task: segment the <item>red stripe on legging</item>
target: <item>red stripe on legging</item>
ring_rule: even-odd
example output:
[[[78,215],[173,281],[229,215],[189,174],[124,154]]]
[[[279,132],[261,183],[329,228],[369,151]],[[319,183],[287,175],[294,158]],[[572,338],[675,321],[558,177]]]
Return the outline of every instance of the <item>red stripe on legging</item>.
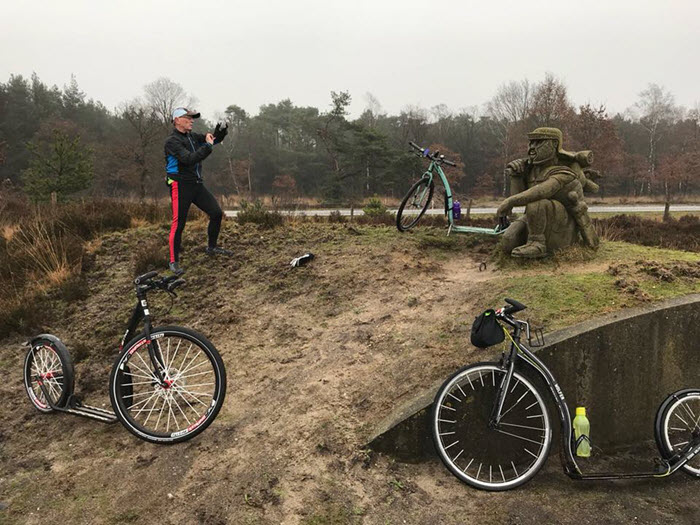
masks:
[[[172,220],[170,233],[169,237],[170,257],[170,262],[175,262],[175,248],[174,244],[175,236],[178,225],[178,185],[177,181],[172,181],[171,186],[172,215]]]

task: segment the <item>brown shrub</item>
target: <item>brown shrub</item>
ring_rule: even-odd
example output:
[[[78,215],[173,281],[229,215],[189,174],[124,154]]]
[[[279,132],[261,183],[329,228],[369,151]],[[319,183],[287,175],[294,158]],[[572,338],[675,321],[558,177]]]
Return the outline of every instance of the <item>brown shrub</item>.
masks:
[[[85,298],[88,292],[86,281],[81,274],[89,269],[95,256],[85,252],[88,242],[106,232],[126,229],[149,222],[166,222],[170,220],[168,206],[164,204],[101,200],[64,204],[56,206],[47,205],[33,206],[22,200],[21,196],[13,195],[11,199],[4,192],[0,197],[0,309],[3,313],[0,320],[0,338],[13,331],[24,332],[35,329],[42,322],[50,322],[50,310],[45,304],[53,298],[73,301]],[[160,243],[155,241],[140,248],[134,262],[136,267],[163,267],[167,262],[167,249],[162,238]]]
[[[600,236],[607,240],[624,241],[642,245],[696,252],[700,252],[700,220],[695,216],[683,216],[678,220],[672,219],[665,222],[661,222],[632,215],[619,215],[604,219],[593,219],[593,223]]]
[[[153,270],[167,269],[169,257],[168,245],[165,238],[154,238],[135,246],[132,257],[134,270],[133,271],[134,276],[141,275]]]
[[[0,297],[0,311],[4,313],[0,317],[0,338],[15,332],[23,334],[39,329],[47,319],[47,315],[44,298],[41,294],[27,291],[21,291],[13,297]]]

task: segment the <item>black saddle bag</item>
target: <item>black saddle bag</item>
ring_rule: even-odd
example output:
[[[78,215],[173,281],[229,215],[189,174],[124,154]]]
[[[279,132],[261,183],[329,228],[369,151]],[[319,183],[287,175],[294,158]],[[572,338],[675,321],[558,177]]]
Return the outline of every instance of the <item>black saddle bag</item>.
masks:
[[[471,343],[478,348],[486,348],[503,342],[505,338],[505,334],[503,329],[497,320],[494,309],[488,309],[475,318],[471,331]]]

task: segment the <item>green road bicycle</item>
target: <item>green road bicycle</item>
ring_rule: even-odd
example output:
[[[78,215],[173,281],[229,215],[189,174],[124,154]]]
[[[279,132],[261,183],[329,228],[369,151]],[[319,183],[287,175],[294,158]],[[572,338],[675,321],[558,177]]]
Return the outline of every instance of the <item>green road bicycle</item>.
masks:
[[[455,225],[455,218],[453,196],[449,183],[441,166],[445,164],[456,167],[456,164],[448,160],[438,151],[431,153],[428,148],[423,148],[412,142],[408,142],[416,155],[430,160],[429,167],[423,175],[411,188],[402,201],[397,212],[396,223],[399,231],[404,232],[414,227],[425,213],[433,197],[435,186],[436,175],[440,180],[445,190],[444,197],[444,211],[448,220],[448,236],[451,232],[466,233],[478,233],[492,235],[499,235],[508,227],[509,223],[506,217],[499,218],[499,224],[493,229],[489,228]]]

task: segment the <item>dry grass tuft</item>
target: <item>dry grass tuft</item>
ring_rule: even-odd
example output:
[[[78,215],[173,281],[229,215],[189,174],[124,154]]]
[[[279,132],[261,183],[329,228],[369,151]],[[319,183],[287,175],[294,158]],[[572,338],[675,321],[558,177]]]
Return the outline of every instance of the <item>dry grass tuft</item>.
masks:
[[[11,242],[13,238],[20,228],[18,224],[3,224],[0,228],[0,235],[7,243]]]
[[[147,225],[148,225],[148,221],[145,218],[141,217],[131,217],[130,226],[130,228],[136,228],[143,227]]]
[[[50,232],[43,220],[38,216],[21,227],[16,236],[15,243],[20,251],[26,254],[41,277],[47,278],[48,280],[61,282],[62,276],[69,275],[72,266],[69,262],[67,234],[63,232]]]

